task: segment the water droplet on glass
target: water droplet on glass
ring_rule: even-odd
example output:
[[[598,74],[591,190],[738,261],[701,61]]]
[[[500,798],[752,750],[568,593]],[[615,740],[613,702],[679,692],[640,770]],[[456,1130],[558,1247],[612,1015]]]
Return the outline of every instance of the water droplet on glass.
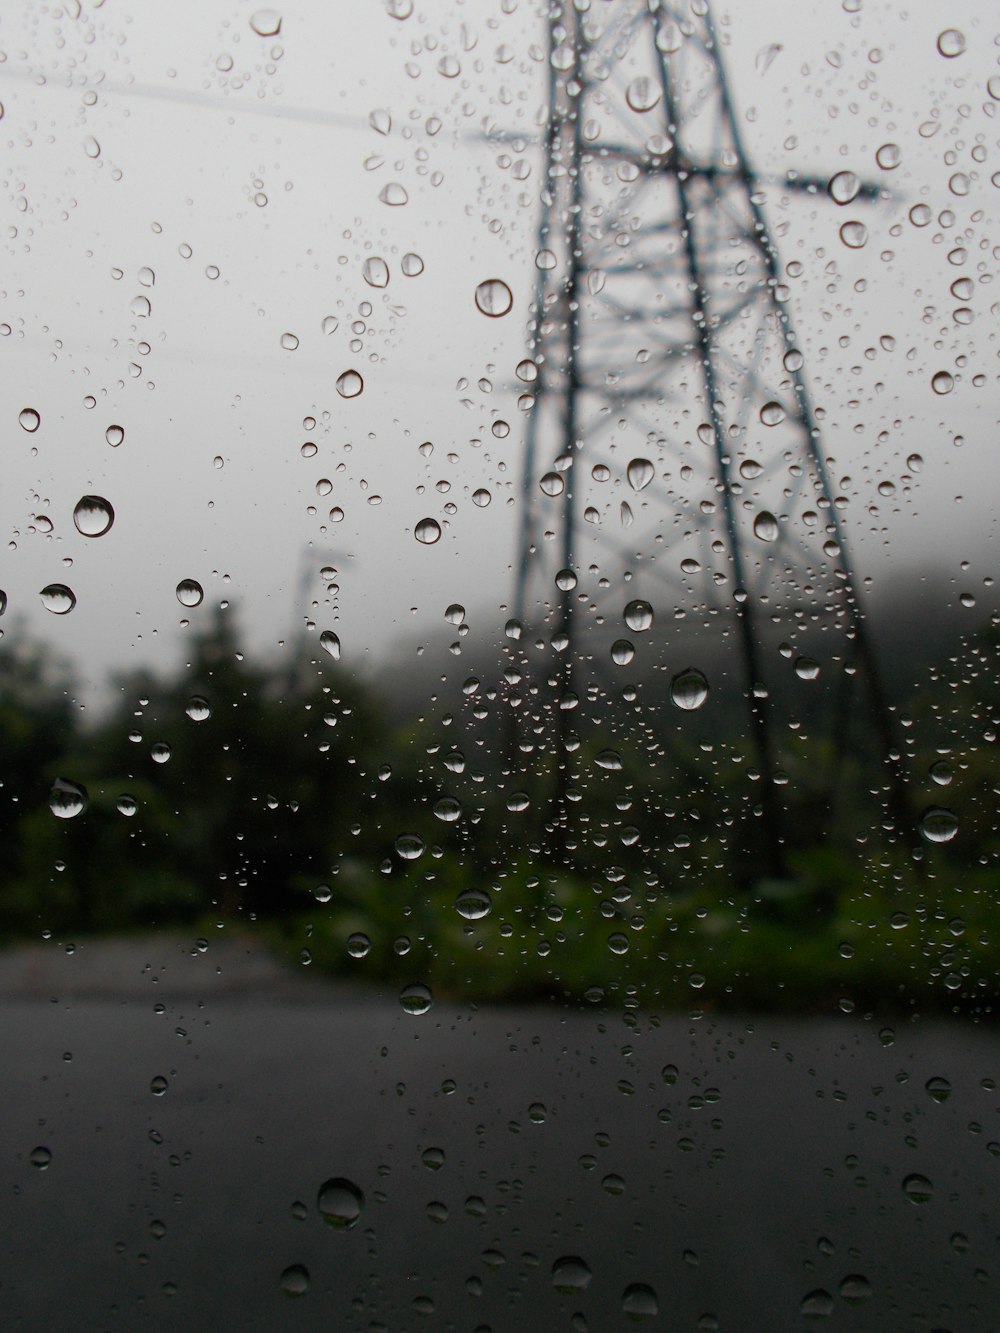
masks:
[[[158,764],[166,764],[170,759],[172,754],[170,746],[164,742],[159,742],[151,746],[150,755],[154,762]]]
[[[774,514],[769,511],[762,511],[754,518],[753,530],[756,537],[766,543],[773,543],[779,537],[779,524]]]
[[[868,234],[866,226],[858,220],[849,220],[842,225],[839,233],[842,241],[847,248],[858,249],[863,248],[867,242]]]
[[[413,252],[409,252],[403,256],[401,263],[401,270],[404,276],[409,277],[419,276],[424,270],[424,262],[420,255]]]
[[[625,639],[618,639],[612,644],[611,651],[611,655],[613,662],[617,665],[621,666],[629,664],[633,659],[635,655],[635,649],[633,644],[629,641]]]
[[[112,424],[108,426],[105,433],[105,437],[108,444],[112,447],[116,447],[120,446],[124,439],[125,433],[123,428],[119,425]]]
[[[401,21],[409,18],[413,10],[413,0],[384,0],[385,9],[388,15],[394,18]]]
[[[557,258],[554,252],[549,249],[542,249],[537,252],[535,258],[535,266],[541,271],[550,271],[554,270],[557,264]]]
[[[95,160],[101,156],[101,148],[98,140],[93,136],[87,136],[84,140],[83,144],[86,155],[90,158]]]
[[[625,1288],[622,1298],[622,1311],[632,1319],[637,1321],[655,1318],[659,1311],[658,1299],[655,1291],[651,1286],[641,1283],[633,1283]]]
[[[378,195],[380,202],[393,207],[404,206],[408,201],[408,194],[404,186],[397,182],[388,182]]]
[[[339,318],[333,315],[329,315],[324,317],[321,323],[321,331],[325,336],[329,336],[336,332],[339,325]]]
[[[425,851],[425,844],[422,838],[414,834],[402,834],[397,837],[394,844],[397,854],[404,860],[415,860]]]
[[[925,1084],[925,1089],[930,1097],[937,1103],[942,1104],[948,1100],[952,1091],[952,1087],[949,1081],[941,1076],[935,1076],[928,1079]]]
[[[364,279],[370,286],[377,288],[383,288],[387,286],[389,281],[389,271],[387,263],[382,257],[372,256],[365,260],[362,271]]]
[[[943,760],[939,760],[932,764],[929,771],[931,777],[934,782],[939,785],[944,786],[950,785],[953,779],[953,768],[949,763]]]
[[[801,1301],[799,1307],[799,1313],[806,1317],[829,1317],[834,1311],[834,1300],[830,1293],[823,1289],[815,1289],[807,1294]]]
[[[933,391],[937,394],[941,396],[951,393],[954,387],[954,378],[948,371],[939,371],[932,376],[931,386]]]
[[[281,1273],[280,1282],[282,1291],[290,1297],[298,1297],[307,1293],[310,1285],[310,1275],[308,1269],[299,1263],[288,1267]]]
[[[551,471],[544,474],[539,481],[539,487],[545,494],[553,497],[562,493],[565,488],[565,478],[558,472]]]
[[[332,657],[334,661],[339,661],[341,656],[341,646],[339,638],[333,631],[325,631],[321,633],[319,640],[320,646]]]
[[[441,527],[435,519],[428,517],[419,521],[414,530],[414,534],[417,541],[426,545],[434,544],[441,538]]]
[[[154,1096],[161,1097],[167,1092],[169,1085],[168,1079],[161,1075],[153,1077],[150,1083],[150,1091]]]
[[[23,408],[19,414],[19,423],[24,430],[29,433],[34,433],[39,428],[40,422],[40,415],[34,408]]]
[[[195,695],[190,698],[185,707],[186,716],[196,722],[201,722],[209,719],[212,711],[208,701],[202,696]]]
[[[930,1201],[933,1196],[933,1184],[928,1178],[920,1174],[915,1173],[907,1176],[902,1183],[902,1190],[910,1201],[919,1205]]]
[[[480,508],[485,508],[491,503],[492,495],[490,491],[484,488],[478,488],[472,495],[472,500],[475,505]]]
[[[800,657],[796,660],[794,668],[797,676],[801,679],[809,681],[815,680],[819,677],[821,669],[819,663],[813,659],[806,657]]]
[[[946,58],[954,58],[961,55],[966,50],[966,40],[963,33],[959,30],[954,28],[949,28],[942,31],[937,38],[937,48],[940,54]]]
[[[49,798],[49,808],[56,817],[63,819],[73,818],[83,813],[88,804],[88,795],[85,787],[80,784],[62,779],[56,779],[51,788]]]
[[[433,812],[438,819],[446,823],[455,823],[461,818],[462,808],[459,801],[450,797],[445,797],[436,802],[433,808]]]
[[[74,509],[73,518],[76,528],[82,535],[93,538],[100,537],[109,531],[115,519],[113,507],[107,499],[96,495],[85,495],[77,503]]]
[[[881,145],[876,151],[876,161],[879,167],[885,170],[893,170],[898,167],[901,161],[901,151],[898,144],[892,142]]]
[[[194,579],[183,579],[176,586],[176,596],[178,601],[187,608],[194,608],[201,604],[204,594],[201,584]]]
[[[492,906],[492,900],[490,895],[486,890],[471,888],[461,892],[455,900],[455,908],[462,917],[468,920],[481,920],[490,913]]]
[[[356,370],[347,370],[340,375],[336,382],[336,388],[341,397],[349,399],[359,396],[364,388],[364,382],[362,376]]]
[[[46,1146],[37,1146],[29,1153],[29,1160],[32,1166],[39,1170],[46,1170],[51,1163],[52,1159],[52,1153]]]
[[[280,32],[282,19],[280,14],[273,8],[264,8],[255,12],[250,19],[250,26],[255,33],[262,37],[277,36]]]
[[[392,121],[389,111],[384,109],[376,109],[371,112],[369,116],[369,123],[372,129],[381,135],[387,135],[390,133]]]
[[[833,201],[839,205],[846,205],[853,201],[857,196],[860,190],[861,182],[855,173],[846,170],[837,173],[831,178],[828,184],[828,191]]]
[[[131,817],[137,812],[138,804],[134,797],[128,794],[122,794],[117,798],[116,805],[117,811],[124,816]]]
[[[840,1297],[848,1304],[857,1304],[870,1298],[873,1294],[873,1290],[867,1278],[862,1275],[852,1274],[844,1277],[841,1281],[838,1288]]]
[[[280,344],[283,349],[289,351],[297,350],[299,346],[299,340],[297,336],[290,332],[285,332],[280,337]]]
[[[422,983],[414,983],[403,988],[399,996],[399,1002],[404,1011],[411,1016],[422,1016],[429,1011],[433,1003],[433,999],[430,989]]]
[[[654,466],[650,460],[642,458],[633,458],[627,466],[626,474],[629,484],[635,492],[639,492],[649,485],[655,474]]]
[[[925,840],[935,843],[943,843],[951,840],[956,836],[958,829],[958,819],[954,812],[944,807],[930,806],[921,814],[919,821],[919,830]]]
[[[626,604],[624,611],[624,619],[627,626],[635,632],[643,632],[649,630],[653,623],[653,608],[648,602],[641,599],[635,599]]]
[[[324,1221],[335,1228],[345,1230],[353,1228],[357,1224],[365,1205],[364,1194],[357,1185],[345,1178],[331,1178],[324,1183],[319,1190],[317,1198],[317,1208]]]
[[[552,1285],[561,1293],[572,1295],[586,1290],[592,1280],[592,1272],[584,1260],[576,1256],[565,1256],[556,1260],[551,1269]]]
[[[623,764],[621,756],[618,752],[610,749],[606,749],[597,753],[594,760],[597,767],[607,771],[623,771]]]
[[[513,304],[513,297],[510,289],[505,282],[497,278],[493,278],[481,282],[475,289],[475,303],[480,312],[490,317],[495,318],[506,315],[511,309]]]
[[[357,959],[363,958],[370,952],[371,946],[371,941],[368,935],[362,932],[354,932],[348,937],[347,944],[347,950],[350,956]]]
[[[54,614],[61,615],[67,614],[73,610],[76,605],[76,597],[70,588],[60,583],[52,583],[43,588],[40,594],[43,604],[47,610]]]
[[[670,690],[672,702],[684,711],[693,711],[701,708],[707,699],[709,692],[708,682],[704,674],[699,669],[689,668],[672,677]]]
[[[781,404],[775,401],[770,401],[763,405],[759,413],[759,417],[763,425],[770,427],[778,426],[785,418],[785,411]]]
[[[634,111],[641,113],[648,112],[657,106],[661,97],[661,91],[658,83],[653,79],[641,75],[630,82],[626,90],[626,100],[629,107]]]

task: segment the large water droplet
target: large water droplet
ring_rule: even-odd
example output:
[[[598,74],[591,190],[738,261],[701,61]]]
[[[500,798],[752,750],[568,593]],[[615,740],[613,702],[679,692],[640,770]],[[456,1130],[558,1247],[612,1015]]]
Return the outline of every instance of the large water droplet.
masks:
[[[365,260],[362,271],[364,279],[370,286],[377,288],[383,288],[387,286],[389,281],[389,270],[386,262],[382,257],[374,256]]]
[[[403,988],[399,996],[399,1002],[404,1011],[411,1016],[422,1016],[429,1011],[433,1003],[433,998],[430,989],[422,983],[413,983]]]
[[[212,711],[208,702],[203,696],[195,695],[190,698],[185,707],[185,713],[188,718],[198,723],[209,719]]]
[[[657,106],[661,97],[661,91],[658,83],[653,79],[641,75],[630,82],[626,90],[626,101],[631,109],[640,113],[648,112]]]
[[[362,1213],[365,1203],[364,1195],[360,1188],[347,1178],[330,1178],[320,1188],[317,1198],[317,1208],[324,1221],[335,1228],[345,1230],[353,1228],[357,1223]]]
[[[702,707],[708,697],[709,687],[706,677],[699,669],[688,668],[672,677],[670,690],[672,702],[684,711],[694,711]]]
[[[273,8],[264,8],[255,12],[250,19],[250,26],[255,33],[262,37],[277,36],[280,32],[282,19],[280,14]]]
[[[849,248],[856,249],[864,248],[868,239],[868,233],[866,225],[858,220],[851,220],[846,222],[841,226],[839,234],[844,245]]]
[[[281,334],[280,339],[280,345],[284,351],[294,351],[298,349],[299,345],[299,338],[294,333],[286,332]]]
[[[938,1104],[942,1104],[948,1100],[952,1091],[952,1087],[948,1079],[941,1076],[933,1076],[926,1081],[925,1089],[930,1097]]]
[[[649,630],[653,623],[653,608],[648,602],[641,599],[635,599],[626,604],[624,611],[624,619],[627,626],[635,632],[643,632]]]
[[[125,431],[120,425],[112,424],[107,427],[105,434],[106,441],[112,447],[119,447],[125,438]]]
[[[959,29],[949,28],[944,30],[939,34],[936,45],[940,54],[946,58],[954,58],[963,54],[966,49],[966,40],[964,35]]]
[[[762,406],[759,415],[762,424],[768,427],[773,427],[781,423],[785,418],[785,410],[779,402],[775,401],[769,401]]]
[[[49,797],[49,808],[56,817],[63,819],[73,818],[83,813],[88,804],[88,795],[85,787],[77,783],[59,778],[53,783]]]
[[[861,183],[857,175],[853,172],[846,170],[837,173],[829,180],[828,191],[833,201],[839,205],[847,205],[855,199],[860,191]]]
[[[954,387],[954,378],[948,371],[939,371],[932,376],[931,386],[933,391],[938,395],[943,396],[951,393]]]
[[[107,499],[96,495],[85,495],[77,503],[74,509],[73,518],[76,528],[82,535],[93,538],[100,537],[109,531],[115,519],[113,507]]]
[[[280,1283],[282,1291],[289,1296],[298,1297],[306,1294],[310,1285],[310,1275],[308,1269],[299,1263],[288,1267],[281,1274]]]
[[[844,1277],[839,1284],[839,1295],[847,1304],[859,1304],[873,1295],[873,1290],[867,1278],[858,1274],[852,1274]]]
[[[753,530],[756,537],[766,543],[772,543],[777,540],[780,531],[778,521],[774,514],[769,511],[762,511],[754,518]]]
[[[404,276],[409,277],[419,276],[424,270],[425,265],[421,256],[413,252],[408,252],[403,257],[401,263],[401,270]]]
[[[611,656],[614,663],[620,666],[628,665],[633,659],[635,655],[635,647],[629,640],[623,639],[618,639],[612,644],[611,651]]]
[[[356,371],[352,369],[344,372],[339,376],[336,382],[336,388],[341,397],[349,399],[359,396],[364,388],[364,382],[362,376]]]
[[[415,539],[422,544],[429,545],[436,543],[441,538],[441,527],[435,519],[428,517],[419,521],[414,530]]]
[[[34,1148],[29,1155],[29,1160],[32,1166],[39,1170],[46,1170],[52,1162],[52,1152],[45,1146],[41,1145]]]
[[[76,605],[76,596],[69,587],[60,583],[52,583],[43,588],[40,593],[41,599],[45,608],[53,614],[62,615],[67,614],[73,610]]]
[[[544,474],[539,481],[539,487],[545,494],[553,497],[562,493],[565,488],[565,480],[562,474],[554,471],[551,471]]]
[[[834,1299],[826,1289],[815,1289],[807,1294],[800,1303],[799,1312],[803,1317],[829,1317],[834,1311]]]
[[[622,1311],[634,1320],[638,1321],[655,1318],[659,1311],[658,1300],[655,1290],[651,1286],[641,1283],[634,1283],[625,1288],[622,1298]]]
[[[565,1256],[556,1260],[551,1269],[552,1285],[561,1293],[572,1295],[586,1290],[592,1280],[592,1272],[584,1260],[576,1256]]]
[[[455,908],[462,917],[468,920],[479,920],[485,917],[490,913],[492,906],[492,900],[490,895],[486,890],[470,888],[461,892],[455,900]]]
[[[934,1188],[932,1182],[926,1177],[916,1172],[907,1176],[902,1183],[902,1190],[910,1201],[919,1205],[930,1201],[933,1196]]]
[[[354,932],[348,937],[347,944],[347,951],[351,957],[359,959],[365,957],[370,952],[371,946],[371,940],[369,936],[362,932]]]
[[[511,310],[513,303],[513,297],[510,289],[505,282],[497,278],[493,278],[481,282],[475,289],[475,303],[477,307],[483,314],[493,318],[504,316]]]
[[[455,823],[461,818],[462,810],[460,802],[454,798],[445,797],[434,803],[433,812],[438,819],[446,823]]]
[[[321,322],[321,330],[324,336],[329,336],[335,333],[339,326],[339,320],[337,316],[331,315],[326,315]]]
[[[425,851],[425,844],[422,838],[414,834],[402,834],[397,837],[394,844],[397,854],[404,860],[415,860]]]
[[[919,821],[919,830],[921,834],[927,841],[935,843],[943,843],[949,841],[955,837],[958,831],[958,818],[954,812],[944,807],[930,806],[921,815]]]
[[[876,161],[879,167],[884,170],[895,170],[899,165],[902,158],[901,150],[898,144],[890,142],[882,145],[876,150]]]
[[[334,661],[339,661],[341,656],[341,645],[338,635],[332,631],[325,631],[321,633],[319,640],[320,646],[332,657]]]
[[[177,599],[182,605],[188,608],[197,607],[203,601],[204,593],[202,586],[199,582],[193,579],[184,579],[178,583],[175,590]]]
[[[627,466],[626,475],[630,486],[637,492],[648,486],[655,476],[655,470],[651,461],[644,458],[633,458]]]
[[[24,430],[29,433],[33,433],[38,430],[40,423],[40,415],[34,408],[23,408],[19,414],[19,423]]]

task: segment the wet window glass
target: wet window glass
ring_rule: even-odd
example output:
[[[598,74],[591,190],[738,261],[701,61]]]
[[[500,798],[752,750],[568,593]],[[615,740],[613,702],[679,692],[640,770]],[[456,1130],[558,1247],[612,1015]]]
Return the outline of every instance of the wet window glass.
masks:
[[[0,16],[2,559],[0,571],[0,991],[3,995],[0,1322],[5,1328],[588,1330],[995,1330],[1000,1134],[996,1016],[1000,975],[996,513],[999,27],[986,6],[700,0],[373,0],[365,5],[13,0]]]

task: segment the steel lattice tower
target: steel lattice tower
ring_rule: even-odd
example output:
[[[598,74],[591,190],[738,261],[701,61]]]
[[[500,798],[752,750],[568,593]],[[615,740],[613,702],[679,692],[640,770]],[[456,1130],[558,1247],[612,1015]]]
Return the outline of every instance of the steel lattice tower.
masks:
[[[873,728],[887,771],[888,805],[899,829],[907,822],[902,767],[804,374],[777,251],[762,203],[768,189],[826,194],[827,178],[764,178],[754,173],[742,141],[708,5],[635,0],[591,7],[555,0],[548,17],[549,92],[531,360],[523,370],[535,395],[526,438],[514,608],[516,619],[530,624],[534,608],[546,604],[558,661],[550,731],[558,763],[550,820],[555,831],[566,827],[571,715],[579,668],[577,578],[597,555],[658,550],[643,576],[677,574],[681,541],[699,544],[702,558],[685,561],[689,572],[699,565],[705,601],[735,620],[771,869],[783,870],[782,835],[774,784],[776,751],[761,633],[762,623],[797,616],[823,617],[843,631],[858,675],[864,677]],[[877,197],[877,188],[857,183],[857,202]]]

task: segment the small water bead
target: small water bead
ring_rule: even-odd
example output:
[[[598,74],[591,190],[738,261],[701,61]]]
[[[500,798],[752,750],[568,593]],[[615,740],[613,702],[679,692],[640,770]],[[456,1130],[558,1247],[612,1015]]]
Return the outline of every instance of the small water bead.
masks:
[[[622,1296],[622,1311],[635,1321],[645,1320],[655,1318],[659,1312],[658,1298],[654,1289],[649,1285],[642,1283],[633,1283],[626,1287]]]
[[[334,661],[339,661],[341,656],[341,644],[338,635],[332,631],[325,631],[320,634],[319,642],[322,649],[329,654]]]
[[[846,222],[841,226],[839,234],[843,244],[849,248],[856,249],[864,248],[868,239],[868,232],[865,224],[858,220],[851,220]]]
[[[40,415],[34,408],[23,408],[19,414],[19,424],[27,433],[33,433],[38,430],[40,423]]]
[[[774,427],[781,423],[785,418],[786,413],[782,405],[775,401],[769,401],[762,406],[759,413],[759,420],[767,427]]]
[[[670,688],[671,700],[677,707],[685,711],[694,711],[702,707],[708,698],[709,688],[707,678],[699,669],[689,668],[673,676]]]
[[[573,1295],[586,1290],[592,1279],[592,1273],[586,1262],[578,1256],[565,1256],[556,1260],[551,1269],[552,1286],[562,1294]]]
[[[412,1016],[421,1016],[427,1013],[433,1005],[433,997],[429,988],[422,983],[414,983],[403,988],[399,996],[399,1002],[404,1012]]]
[[[390,134],[392,122],[390,112],[385,109],[376,109],[371,112],[369,116],[369,126],[382,136]]]
[[[108,532],[113,524],[115,516],[113,508],[109,501],[103,497],[95,495],[84,495],[76,504],[73,514],[73,521],[80,534],[92,538],[100,537]]]
[[[308,1270],[304,1265],[296,1264],[288,1267],[281,1273],[280,1282],[282,1292],[291,1297],[300,1297],[308,1292],[310,1284],[310,1275]]]
[[[932,376],[931,387],[935,394],[943,396],[951,393],[954,387],[955,382],[953,377],[948,371],[939,371]]]
[[[634,491],[639,492],[646,488],[652,481],[655,475],[655,470],[651,461],[644,458],[635,458],[627,464],[626,475],[629,484]]]
[[[780,530],[777,518],[769,511],[761,511],[754,519],[753,527],[754,535],[761,541],[767,543],[774,543],[778,538]]]
[[[125,435],[124,428],[116,424],[112,424],[107,427],[105,434],[106,441],[111,447],[116,448],[123,442]]]
[[[281,348],[287,351],[294,351],[298,349],[299,345],[299,340],[297,336],[290,332],[281,333],[280,340]]]
[[[178,601],[187,608],[193,608],[200,605],[204,597],[204,591],[201,584],[193,579],[183,579],[176,586],[176,596]]]
[[[403,256],[401,263],[401,270],[404,276],[409,277],[416,277],[423,273],[425,265],[423,259],[417,254],[413,252],[409,252]]]
[[[513,308],[513,295],[507,284],[502,279],[492,278],[479,283],[475,290],[475,303],[480,312],[489,317],[496,318],[504,316]]]
[[[932,1182],[926,1177],[916,1172],[907,1176],[902,1183],[902,1190],[910,1201],[918,1205],[926,1203],[932,1199],[934,1190]]]
[[[274,8],[264,8],[255,12],[250,19],[250,25],[252,29],[258,36],[265,37],[277,36],[280,32],[282,20],[281,15]]]
[[[339,326],[339,320],[337,316],[331,315],[326,315],[321,322],[321,330],[324,336],[330,336],[336,332]]]
[[[339,395],[347,400],[357,397],[363,392],[364,384],[362,376],[356,371],[352,369],[342,373],[336,380],[336,388]]]
[[[76,817],[85,811],[89,802],[87,790],[83,785],[63,779],[56,779],[51,788],[49,796],[49,808],[57,818],[68,819]]]
[[[129,817],[134,816],[138,808],[138,804],[135,798],[128,794],[123,793],[117,799],[116,806],[117,811],[124,816]]]
[[[834,1300],[831,1294],[823,1288],[812,1290],[802,1299],[799,1306],[799,1313],[805,1317],[829,1317],[834,1311]]]
[[[159,742],[151,746],[150,755],[154,762],[158,764],[165,764],[171,759],[171,749],[169,745],[163,742]]]
[[[846,170],[837,173],[831,178],[828,184],[828,193],[835,203],[842,206],[851,203],[857,196],[861,187],[861,182],[855,173]]]
[[[159,1075],[153,1077],[150,1083],[150,1092],[155,1096],[160,1097],[164,1096],[169,1087],[169,1081],[165,1076]]]
[[[41,600],[45,609],[56,615],[64,615],[70,613],[76,606],[76,596],[69,587],[60,583],[52,583],[43,588],[40,593]]]
[[[661,98],[661,90],[657,81],[651,78],[640,76],[632,80],[628,85],[626,91],[626,100],[629,107],[635,112],[644,113],[654,109],[658,104]]]
[[[635,632],[644,632],[650,629],[653,623],[653,609],[650,603],[641,599],[635,599],[626,604],[624,611],[624,619],[627,626]]]
[[[441,528],[439,523],[430,516],[419,521],[414,530],[414,535],[417,541],[424,545],[433,545],[441,538]]]
[[[959,29],[949,28],[942,31],[937,38],[937,50],[945,58],[954,58],[963,54],[966,49],[966,40],[964,35]]]
[[[317,1209],[325,1222],[336,1229],[349,1230],[355,1226],[362,1214],[365,1204],[364,1194],[358,1186],[348,1179],[339,1177],[327,1180],[319,1189],[317,1199]]]
[[[475,888],[470,888],[460,892],[455,901],[455,907],[460,916],[467,920],[473,921],[485,918],[492,909],[492,898],[488,891]]]
[[[212,710],[208,702],[203,696],[195,695],[190,698],[185,707],[185,715],[194,722],[200,722],[210,719]]]
[[[898,144],[892,142],[881,145],[876,152],[876,161],[879,167],[886,171],[896,169],[900,164],[902,157],[901,150]]]
[[[52,1162],[52,1153],[47,1147],[40,1145],[31,1150],[29,1156],[29,1160],[32,1166],[39,1170],[46,1170]]]
[[[394,844],[397,854],[404,860],[410,861],[418,858],[424,852],[426,844],[422,838],[414,834],[401,834],[396,839]]]
[[[951,1097],[952,1087],[949,1081],[942,1076],[935,1076],[928,1079],[925,1084],[925,1089],[932,1100],[941,1105]]]

